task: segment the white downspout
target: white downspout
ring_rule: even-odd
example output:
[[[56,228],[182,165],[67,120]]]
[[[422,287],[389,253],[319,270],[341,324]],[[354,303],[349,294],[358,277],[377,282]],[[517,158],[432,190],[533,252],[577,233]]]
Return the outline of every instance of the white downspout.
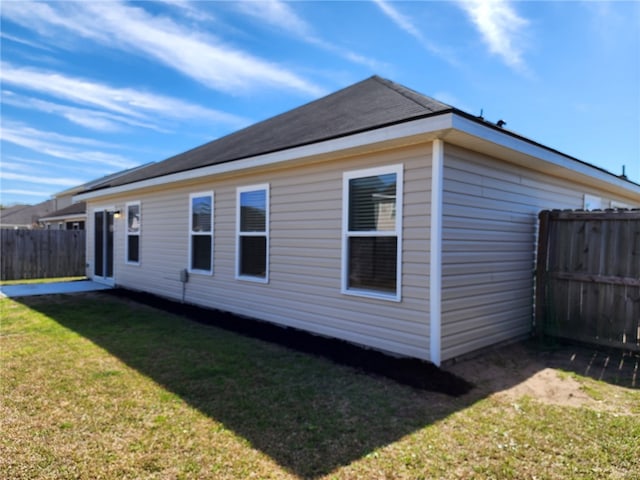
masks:
[[[430,286],[429,290],[430,318],[430,361],[439,367],[441,363],[441,304],[442,282],[442,217],[443,183],[444,143],[440,138],[433,141],[432,152],[431,202],[430,222]]]

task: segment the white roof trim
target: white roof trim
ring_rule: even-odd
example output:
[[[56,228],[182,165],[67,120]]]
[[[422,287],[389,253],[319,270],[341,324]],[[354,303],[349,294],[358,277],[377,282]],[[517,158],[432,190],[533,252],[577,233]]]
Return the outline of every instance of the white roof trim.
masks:
[[[640,194],[640,186],[629,182],[543,146],[528,141],[520,137],[486,126],[453,112],[441,114],[311,144],[247,158],[175,173],[118,186],[92,191],[74,196],[74,201],[90,200],[106,196],[120,194],[144,188],[148,188],[166,184],[196,179],[203,177],[235,172],[352,149],[364,147],[385,142],[408,140],[412,137],[425,138],[437,135],[446,141],[456,142],[466,136],[529,156],[566,171],[578,173],[594,180],[624,191],[628,194]]]
[[[75,219],[81,220],[85,220],[86,218],[86,213],[79,213],[77,214],[68,214],[68,215],[40,217],[38,221],[54,221],[61,220],[72,221]]]
[[[636,185],[587,163],[582,162],[547,147],[533,143],[521,137],[487,127],[464,117],[456,115],[453,120],[452,129],[462,132],[495,144],[541,160],[556,167],[568,170],[623,189],[640,194],[640,185]]]

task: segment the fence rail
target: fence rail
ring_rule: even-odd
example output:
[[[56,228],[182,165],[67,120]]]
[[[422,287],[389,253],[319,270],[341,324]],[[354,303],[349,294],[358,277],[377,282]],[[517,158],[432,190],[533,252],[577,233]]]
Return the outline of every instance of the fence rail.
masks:
[[[79,276],[85,275],[85,252],[86,232],[82,230],[52,230],[0,229],[0,280],[14,280]]]
[[[540,213],[536,290],[536,327],[539,334],[640,351],[640,210],[612,210],[601,212],[569,211],[544,211]]]

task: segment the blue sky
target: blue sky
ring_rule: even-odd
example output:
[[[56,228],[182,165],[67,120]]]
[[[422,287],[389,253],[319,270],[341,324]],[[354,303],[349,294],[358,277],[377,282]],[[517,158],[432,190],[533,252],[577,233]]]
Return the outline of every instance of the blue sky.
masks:
[[[113,172],[152,161],[159,161],[377,74],[473,114],[483,113],[487,121],[505,120],[507,129],[619,175],[624,164],[629,178],[640,183],[640,2],[573,2],[451,1],[431,2],[369,1],[347,2],[191,2],[176,0],[153,2],[31,2],[4,0],[1,5],[1,111],[1,204],[41,202],[57,192]]]

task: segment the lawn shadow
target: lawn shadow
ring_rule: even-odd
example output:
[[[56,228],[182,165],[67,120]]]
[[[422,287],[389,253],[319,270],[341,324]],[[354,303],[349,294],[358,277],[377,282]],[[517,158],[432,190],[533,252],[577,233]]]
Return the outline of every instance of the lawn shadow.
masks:
[[[185,317],[172,315],[129,300],[102,293],[66,296],[22,298],[21,302],[90,340],[211,418],[221,423],[290,472],[302,478],[313,478],[328,474],[475,403],[490,394],[495,388],[475,388],[457,397],[406,385],[366,370],[339,365],[321,356],[319,351],[314,355],[193,321]],[[222,317],[240,329],[249,320],[207,310],[198,312],[200,322],[216,323]],[[532,372],[512,368],[503,383],[508,386],[524,381]],[[279,329],[280,336],[292,333]]]

